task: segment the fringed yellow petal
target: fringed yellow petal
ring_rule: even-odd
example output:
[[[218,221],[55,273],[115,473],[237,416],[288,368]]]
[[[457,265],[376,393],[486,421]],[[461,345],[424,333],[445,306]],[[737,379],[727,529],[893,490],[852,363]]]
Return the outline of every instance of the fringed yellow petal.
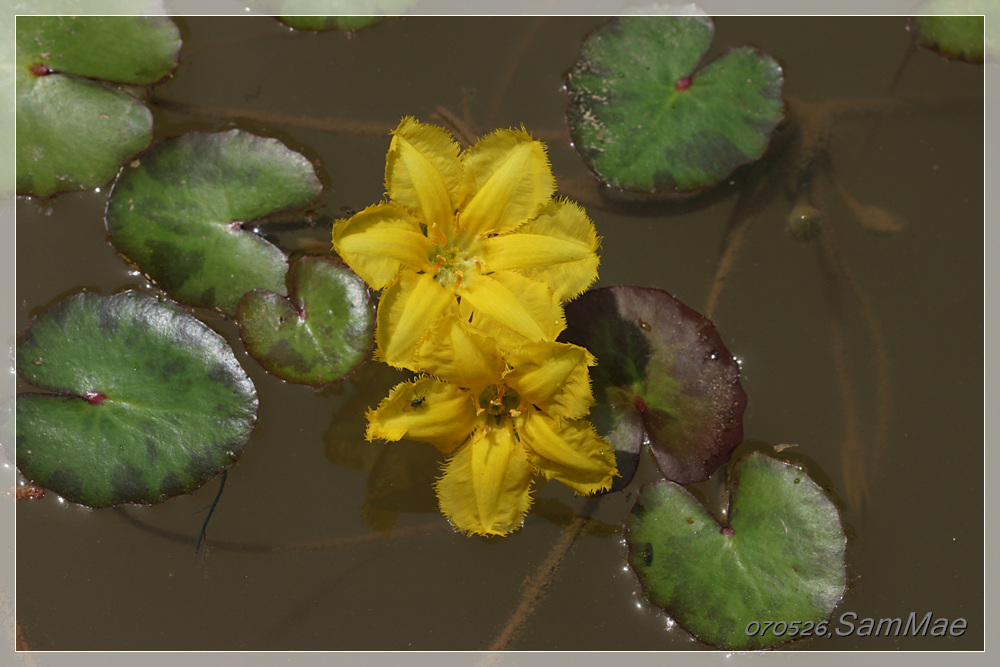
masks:
[[[589,421],[553,419],[531,408],[518,418],[517,430],[523,444],[527,447],[529,460],[549,479],[556,479],[581,494],[590,494],[610,488],[613,476],[618,475],[612,446],[595,432]]]
[[[551,416],[572,419],[581,418],[587,414],[594,402],[590,384],[589,367],[594,365],[595,359],[586,349],[572,344],[552,342],[527,343],[509,352],[508,359],[512,367],[504,379],[506,383],[517,391],[519,395]]]
[[[378,307],[376,337],[378,357],[390,365],[418,371],[414,358],[417,344],[429,328],[455,301],[454,294],[437,283],[430,274],[418,274],[411,271],[405,271],[383,291]]]
[[[548,284],[560,301],[570,300],[585,291],[597,278],[599,238],[592,223],[583,209],[571,201],[564,200],[550,203],[539,216],[515,232],[485,239],[477,249],[477,253],[489,270],[514,270],[525,276]]]
[[[431,443],[444,453],[449,453],[465,441],[472,432],[476,422],[475,407],[469,395],[454,385],[427,376],[411,382],[404,382],[396,385],[376,409],[367,411],[368,426],[365,434],[368,440],[379,439],[395,441],[403,438]]]
[[[525,278],[514,272],[499,271],[488,275],[479,275],[464,283],[460,292],[463,315],[471,314],[473,327],[488,337],[494,338],[502,351],[529,341],[554,340],[565,327],[565,317],[561,306],[548,287],[542,283]]]
[[[506,365],[493,341],[472,330],[469,324],[453,314],[439,318],[417,346],[416,361],[419,368],[444,380],[466,388],[477,389],[499,382]]]
[[[527,459],[525,451],[507,427],[477,431],[469,441],[457,450],[446,465],[443,477],[435,484],[441,510],[458,530],[484,535],[505,535],[519,528],[532,502],[530,494],[532,468]]]
[[[373,289],[382,289],[403,269],[419,270],[427,264],[433,245],[423,234],[418,223],[405,211],[390,204],[377,204],[367,208],[348,219],[338,220],[333,227],[332,238],[334,247],[343,260]]]
[[[461,169],[461,164],[458,157],[460,148],[449,133],[442,128],[421,123],[410,117],[405,117],[394,131],[386,163],[386,187],[388,195],[393,202],[408,209],[431,229],[439,230],[452,223],[457,202],[456,197]],[[437,241],[442,240],[430,234]]]
[[[544,144],[534,140],[523,130],[500,130],[484,137],[461,156],[462,166],[459,205],[461,210],[459,223],[463,237],[468,240],[489,233],[503,233],[512,230],[537,214],[550,199],[555,189],[555,181],[549,165]]]

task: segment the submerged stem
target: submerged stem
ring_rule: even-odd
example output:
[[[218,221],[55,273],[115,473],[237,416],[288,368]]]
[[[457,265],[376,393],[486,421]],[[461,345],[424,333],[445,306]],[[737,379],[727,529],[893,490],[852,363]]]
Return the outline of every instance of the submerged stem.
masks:
[[[735,211],[728,230],[706,301],[704,315],[711,319],[721,297],[722,290],[728,277],[735,265],[737,258],[746,238],[755,216],[747,215],[733,225],[732,223],[735,218]],[[736,210],[740,210],[739,203]]]
[[[735,266],[739,254],[755,219],[767,206],[777,193],[780,178],[776,175],[760,172],[761,175],[748,182],[746,188],[741,192],[728,221],[726,235],[720,252],[719,259],[706,301],[704,315],[710,319],[721,297],[722,290],[729,275]],[[772,166],[781,173],[780,165]]]
[[[379,541],[425,535],[454,530],[448,522],[440,521],[434,523],[397,530],[390,535],[376,532],[317,541],[280,544],[260,542],[246,542],[234,540],[212,540],[212,549],[250,553],[273,553],[296,552],[343,548]],[[154,526],[134,516],[121,506],[112,508],[128,522],[141,529],[174,542],[189,543],[194,539],[191,535]]]
[[[864,444],[862,440],[860,414],[856,392],[850,366],[846,330],[840,292],[840,262],[835,252],[828,232],[824,230],[820,232],[819,242],[820,260],[826,296],[829,332],[844,416],[844,437],[841,447],[841,468],[849,504],[856,509],[867,497],[867,465]]]
[[[196,542],[195,553],[198,553],[203,542],[207,537],[207,527],[212,516],[221,498],[228,475],[228,469],[223,471],[220,484],[216,495],[210,507],[207,515],[204,521]]]
[[[517,69],[523,60],[535,36],[546,20],[547,16],[536,16],[513,52],[506,60],[507,66],[496,87],[487,117],[487,127],[495,127],[501,104],[514,80]]]
[[[431,115],[431,119],[445,126],[449,131],[458,141],[463,150],[468,148],[476,143],[478,134],[476,130],[465,121],[452,112],[447,107],[439,106],[435,110]]]
[[[553,581],[554,575],[586,525],[591,521],[590,515],[597,509],[601,496],[588,499],[581,513],[576,516],[564,532],[560,535],[546,559],[538,567],[535,572],[527,577],[523,585],[521,601],[503,629],[496,637],[487,650],[492,652],[480,663],[480,667],[486,667],[495,663],[498,658],[498,652],[506,649],[524,626],[538,605],[544,598]]]
[[[160,107],[194,116],[223,119],[228,121],[237,120],[248,120],[273,125],[278,125],[352,135],[385,137],[389,135],[395,124],[372,121],[358,121],[332,117],[321,118],[305,115],[299,116],[241,108],[214,107],[174,101],[155,96],[151,101]]]
[[[845,432],[841,455],[841,467],[848,504],[854,511],[861,511],[870,500],[871,486],[888,439],[891,418],[892,392],[886,341],[878,318],[859,281],[834,248],[832,237],[826,229],[819,234],[820,260],[827,299],[832,348],[842,399],[845,423]],[[859,404],[849,362],[846,330],[840,292],[844,282],[850,288],[870,338],[876,369],[876,421],[872,442],[866,447],[863,440]]]

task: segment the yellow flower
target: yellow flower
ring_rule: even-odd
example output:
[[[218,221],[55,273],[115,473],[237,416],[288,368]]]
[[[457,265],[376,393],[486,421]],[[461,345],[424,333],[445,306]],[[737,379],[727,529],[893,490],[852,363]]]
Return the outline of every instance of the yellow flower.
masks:
[[[429,376],[398,384],[375,410],[368,411],[368,439],[380,438],[393,441],[403,438],[428,441],[450,457],[436,488],[441,510],[458,530],[487,535],[505,535],[520,527],[532,501],[530,493],[535,472],[558,481],[585,495],[608,489],[617,471],[612,446],[597,434],[585,417],[593,403],[588,370],[595,360],[584,348],[570,344],[544,341],[524,345],[510,356],[511,364],[487,380],[489,362],[472,361],[469,366],[478,366],[478,388],[470,389]],[[477,336],[456,319],[450,319],[448,326],[457,345],[443,343],[442,364],[434,369],[447,375],[460,351],[468,348],[466,337]],[[490,354],[479,350],[474,356],[486,358]]]
[[[424,371],[419,354],[432,329],[441,328],[444,317],[470,321],[474,330],[506,350],[529,342],[553,341],[565,325],[561,303],[578,295],[593,283],[597,275],[599,239],[585,211],[570,201],[553,199],[555,184],[543,145],[523,130],[501,130],[488,135],[463,153],[447,131],[406,117],[395,130],[387,157],[385,182],[389,201],[376,204],[333,226],[333,244],[339,255],[374,289],[384,289],[378,308],[377,355],[392,366]]]

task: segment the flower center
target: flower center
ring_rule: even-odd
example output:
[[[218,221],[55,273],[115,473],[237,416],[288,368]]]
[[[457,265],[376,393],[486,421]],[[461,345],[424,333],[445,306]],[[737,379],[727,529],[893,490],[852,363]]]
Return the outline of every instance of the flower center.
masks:
[[[475,257],[471,257],[464,251],[457,247],[453,246],[438,252],[436,262],[433,266],[436,281],[446,288],[455,291],[459,289],[463,282],[474,278],[481,270],[482,260]]]
[[[479,406],[486,414],[495,417],[498,421],[505,417],[515,417],[520,413],[519,408],[521,399],[518,393],[505,385],[490,385],[479,394]]]

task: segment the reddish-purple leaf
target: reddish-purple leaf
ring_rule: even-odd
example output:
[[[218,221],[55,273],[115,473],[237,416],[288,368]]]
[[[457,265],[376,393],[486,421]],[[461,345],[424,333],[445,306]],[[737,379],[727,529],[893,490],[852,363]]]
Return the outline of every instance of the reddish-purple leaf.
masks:
[[[727,460],[743,437],[742,418],[747,400],[739,379],[739,367],[710,320],[661,290],[631,286],[617,286],[591,291],[566,306],[568,326],[564,339],[588,348],[597,358],[599,364],[591,371],[596,402],[591,418],[597,429],[614,444],[622,478],[615,488],[626,486],[633,475],[643,441],[648,443],[665,478],[683,484],[705,480]]]

